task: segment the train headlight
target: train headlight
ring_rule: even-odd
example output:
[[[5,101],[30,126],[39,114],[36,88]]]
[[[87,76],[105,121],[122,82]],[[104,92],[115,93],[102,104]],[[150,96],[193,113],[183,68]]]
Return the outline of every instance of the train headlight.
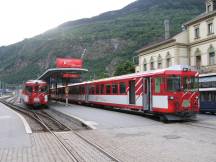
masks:
[[[46,94],[44,97],[45,102],[48,102],[48,96]]]
[[[170,101],[171,100],[174,100],[174,96],[169,96]]]

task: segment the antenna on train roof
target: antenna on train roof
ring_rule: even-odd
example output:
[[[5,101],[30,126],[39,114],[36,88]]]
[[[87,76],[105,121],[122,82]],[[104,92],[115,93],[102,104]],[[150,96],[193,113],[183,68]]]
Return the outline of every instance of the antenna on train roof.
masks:
[[[81,59],[83,59],[87,49],[86,48],[82,51],[84,52],[81,54]]]

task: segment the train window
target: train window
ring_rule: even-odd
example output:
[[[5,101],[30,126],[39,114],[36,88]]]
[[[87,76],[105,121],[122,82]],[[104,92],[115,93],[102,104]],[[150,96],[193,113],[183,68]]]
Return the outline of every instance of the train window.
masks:
[[[39,92],[39,86],[37,84],[34,88],[34,92]]]
[[[39,92],[48,92],[48,87],[46,86],[41,86],[39,90],[41,91]]]
[[[104,92],[104,84],[102,84],[100,88],[100,93],[103,94]]]
[[[191,77],[183,77],[183,90],[186,91],[197,91],[199,87],[199,83],[198,78],[193,77],[189,78]]]
[[[181,89],[181,82],[180,77],[174,76],[170,77],[168,77],[167,80],[167,90],[173,92],[182,90]]]
[[[96,94],[99,94],[100,90],[99,88],[101,87],[98,85],[96,85]]]
[[[111,89],[110,91],[111,87],[110,85],[106,85],[106,94],[110,94],[111,93]]]
[[[85,94],[85,86],[81,86],[81,94]]]
[[[123,82],[121,82],[120,85],[120,94],[125,94],[126,92],[126,84]]]
[[[112,93],[114,94],[118,94],[118,85],[117,84],[113,84],[112,87]]]
[[[155,93],[160,93],[161,91],[162,78],[155,78]]]
[[[73,94],[73,87],[70,87],[69,90],[69,94]]]
[[[191,90],[195,91],[198,90],[199,86],[199,79],[195,77],[191,77],[190,81],[191,79],[190,86]]]
[[[212,83],[212,87],[216,88],[214,87],[216,87],[216,82],[214,80]]]
[[[33,90],[32,87],[28,86],[26,86],[25,89],[25,91],[30,92],[34,91]]]
[[[90,94],[94,94],[95,92],[95,87],[92,85],[90,89]]]
[[[79,94],[82,94],[82,86],[79,86]]]
[[[201,101],[204,102],[210,102],[214,100],[214,95],[212,95],[212,92],[202,92],[201,95]]]

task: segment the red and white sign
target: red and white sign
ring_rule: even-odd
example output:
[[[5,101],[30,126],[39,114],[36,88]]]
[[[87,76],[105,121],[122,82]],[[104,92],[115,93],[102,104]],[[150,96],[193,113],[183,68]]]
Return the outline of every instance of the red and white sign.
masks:
[[[67,58],[57,58],[56,61],[56,67],[59,68],[82,68],[83,66],[83,60],[81,59]]]
[[[80,78],[80,74],[63,74],[63,78]]]

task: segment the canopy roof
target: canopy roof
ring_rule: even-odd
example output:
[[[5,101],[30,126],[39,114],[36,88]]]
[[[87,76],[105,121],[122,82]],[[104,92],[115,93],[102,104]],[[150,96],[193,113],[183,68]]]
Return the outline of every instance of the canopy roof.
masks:
[[[46,80],[53,76],[59,77],[57,76],[62,76],[62,74],[81,74],[89,71],[87,69],[75,68],[51,68],[53,69],[49,69],[36,79],[41,80]]]

